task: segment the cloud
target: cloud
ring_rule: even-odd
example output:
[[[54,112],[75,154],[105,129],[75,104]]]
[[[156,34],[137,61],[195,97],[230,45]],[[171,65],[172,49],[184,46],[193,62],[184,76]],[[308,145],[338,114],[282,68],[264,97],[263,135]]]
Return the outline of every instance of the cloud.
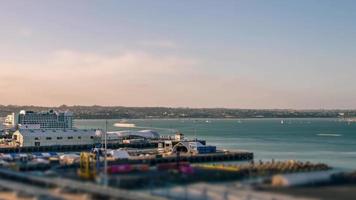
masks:
[[[135,98],[143,99],[153,93],[158,95],[163,88],[169,88],[169,85],[187,81],[191,75],[198,73],[194,67],[200,63],[196,59],[174,55],[159,55],[141,51],[126,51],[111,55],[88,52],[68,50],[56,50],[37,63],[17,62],[0,62],[0,68],[2,72],[0,75],[0,79],[3,80],[0,85],[0,96],[6,95],[5,102],[16,104],[58,105],[63,103],[72,104],[104,104],[129,105],[130,101],[136,103]]]
[[[78,72],[75,75],[92,75],[96,76],[103,75],[110,76],[110,75],[133,76],[139,77],[141,76],[150,77],[158,75],[173,75],[178,73],[191,72],[198,63],[196,59],[184,57],[180,57],[175,55],[158,55],[149,53],[142,51],[127,51],[112,55],[106,55],[94,53],[68,50],[60,50],[53,53],[48,61],[47,65],[52,67],[52,70],[56,69],[58,73],[64,73],[70,71]]]
[[[200,62],[196,59],[174,55],[165,55],[153,54],[142,51],[126,51],[112,55],[101,54],[89,52],[85,52],[70,50],[58,50],[47,55],[42,59],[35,62],[22,62],[18,61],[6,62],[2,61],[0,66],[4,73],[1,73],[0,76],[20,76],[23,74],[27,74],[31,76],[49,77],[53,78],[53,75],[64,77],[73,76],[85,78],[87,76],[115,75],[118,74],[128,76],[139,76],[174,75],[184,73],[192,73]]]
[[[113,54],[104,54],[71,50],[72,49],[63,49],[51,52],[34,62],[17,60],[13,61],[0,61],[0,88],[1,104],[18,104],[51,105],[72,104],[89,105],[97,104],[104,105],[144,106],[182,106],[205,107],[231,107],[254,108],[320,108],[329,105],[336,105],[340,102],[350,105],[355,101],[355,96],[344,97],[344,92],[337,90],[331,90],[314,92],[314,88],[300,90],[292,89],[283,85],[279,87],[265,80],[232,72],[223,74],[223,69],[214,71],[206,70],[207,64],[196,58],[169,53],[161,54],[144,51],[124,51]]]
[[[7,84],[0,84],[0,95],[4,97],[2,101],[14,104],[29,104],[42,105],[79,104],[90,105],[94,104],[136,106],[167,106],[222,107],[236,107],[240,105],[248,106],[252,102],[258,104],[261,97],[264,103],[270,96],[267,88],[256,85],[254,81],[239,77],[235,74],[211,74],[207,71],[202,69],[203,64],[200,60],[188,57],[183,57],[175,55],[161,55],[140,51],[126,51],[112,55],[70,50],[59,50],[49,54],[45,59],[38,63],[2,63],[0,66],[7,66],[0,75],[0,79]],[[260,97],[256,98],[257,93]]]
[[[32,29],[26,28],[22,28],[18,30],[18,34],[19,36],[27,38],[32,36],[33,34],[33,33]]]
[[[161,48],[168,49],[175,49],[179,47],[179,46],[176,42],[169,40],[146,40],[139,42],[139,46],[140,45],[147,47]]]

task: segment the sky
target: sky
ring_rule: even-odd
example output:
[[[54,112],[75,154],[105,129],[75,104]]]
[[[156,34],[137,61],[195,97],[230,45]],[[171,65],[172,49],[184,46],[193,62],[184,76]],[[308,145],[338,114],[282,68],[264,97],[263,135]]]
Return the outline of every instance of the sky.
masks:
[[[146,106],[196,107],[320,109],[356,109],[356,2],[351,0],[272,0],[268,1],[262,0],[195,0],[191,1],[167,0],[82,0],[16,0],[0,0],[0,104],[54,106],[63,105]]]

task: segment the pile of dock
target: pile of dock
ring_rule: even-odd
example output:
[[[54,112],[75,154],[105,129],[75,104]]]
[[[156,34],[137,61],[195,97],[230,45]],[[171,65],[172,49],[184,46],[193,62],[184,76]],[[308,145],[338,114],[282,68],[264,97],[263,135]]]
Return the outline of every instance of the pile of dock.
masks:
[[[243,152],[233,151],[231,152],[221,152],[205,154],[198,154],[194,155],[190,154],[183,154],[178,157],[175,155],[166,156],[162,157],[153,156],[145,157],[138,157],[129,159],[127,162],[134,164],[147,164],[154,165],[162,163],[183,162],[197,163],[208,162],[216,162],[237,161],[252,161],[254,156],[252,152]]]
[[[332,181],[335,183],[352,184],[356,184],[356,171],[352,171],[354,172],[345,172],[336,174],[332,176]]]
[[[232,181],[236,181],[254,177],[266,177],[278,174],[294,173],[299,172],[324,171],[331,168],[324,164],[314,164],[309,162],[287,161],[282,162],[264,162],[245,164],[200,164],[192,165],[192,171],[189,173],[182,173],[177,170],[173,174],[171,170],[151,170],[144,173],[137,173],[117,174],[110,177],[110,185],[117,187],[131,189],[137,189],[139,188],[163,186],[173,184],[189,184],[199,182],[213,182]],[[184,162],[179,164],[183,166]]]
[[[200,165],[196,165],[197,168],[207,170],[212,170],[216,171],[229,172],[243,174],[249,176],[258,176],[271,175],[279,173],[291,173],[302,172],[319,171],[323,171],[331,169],[328,165],[320,163],[315,164],[308,162],[304,162],[289,160],[290,161],[266,162],[261,161],[257,163],[252,162],[248,164],[243,164],[239,165],[235,164],[214,164]]]

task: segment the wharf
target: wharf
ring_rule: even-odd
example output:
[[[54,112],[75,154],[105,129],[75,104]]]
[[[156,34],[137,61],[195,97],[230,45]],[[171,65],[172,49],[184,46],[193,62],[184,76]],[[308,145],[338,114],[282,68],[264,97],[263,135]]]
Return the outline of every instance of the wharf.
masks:
[[[97,143],[96,145],[92,144],[94,145],[62,145],[48,146],[28,147],[16,147],[12,146],[0,147],[0,153],[25,153],[44,152],[63,152],[84,151],[89,151],[93,148],[98,147]],[[140,143],[138,144],[107,144],[107,147],[112,149],[125,148],[142,148],[140,149],[149,148],[155,148],[157,144],[151,143]]]
[[[127,159],[113,160],[108,160],[109,166],[113,165],[128,164],[146,164],[152,166],[163,163],[187,162],[192,163],[218,162],[239,161],[252,161],[254,156],[252,152],[219,152],[215,153],[208,154],[188,155],[182,155],[178,158],[172,155],[163,157],[157,156],[143,156],[145,157],[138,156],[134,156]],[[22,165],[18,165],[17,169],[21,171],[36,170],[41,170],[48,169],[54,166],[53,164],[31,165],[24,164]],[[70,168],[74,168],[79,166],[78,162],[63,166],[66,169]]]
[[[252,163],[239,165],[233,164],[210,164],[196,165],[197,168],[208,171],[217,171],[224,172],[228,174],[234,173],[241,174],[252,176],[263,176],[275,174],[297,173],[303,172],[322,171],[326,171],[332,168],[327,165],[322,163],[318,163],[314,164],[309,162],[303,162],[291,160],[287,161],[269,162]]]
[[[182,162],[198,163],[207,162],[212,162],[235,161],[248,161],[253,160],[254,156],[252,152],[243,152],[236,151],[232,152],[221,152],[205,154],[192,155],[190,154],[182,154],[178,157],[175,155],[160,157],[155,156],[143,157],[130,158],[126,163],[128,162],[134,164],[145,164],[154,165],[162,163],[170,163],[179,161]],[[111,161],[110,164],[114,164],[122,162],[123,161]]]
[[[161,169],[161,170],[142,173],[137,172],[136,174],[114,174],[110,176],[109,181],[110,185],[122,188],[134,189],[156,186],[162,187],[171,185],[188,184],[200,182],[208,182],[210,183],[217,182],[246,180],[250,178],[263,177],[268,177],[279,174],[284,174],[304,172],[304,173],[313,172],[326,173],[330,174],[333,173],[327,165],[323,164],[315,164],[307,162],[306,163],[285,161],[286,162],[271,162],[255,164],[251,162],[247,164],[196,164],[192,165],[192,170],[188,175],[183,172],[179,173],[169,173],[168,170]]]

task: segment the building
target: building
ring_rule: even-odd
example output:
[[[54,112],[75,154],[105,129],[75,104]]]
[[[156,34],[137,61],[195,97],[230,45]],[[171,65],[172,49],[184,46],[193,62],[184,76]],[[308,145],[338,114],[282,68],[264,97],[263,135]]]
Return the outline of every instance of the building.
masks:
[[[208,146],[204,145],[198,141],[182,141],[173,146],[172,151],[172,153],[180,152],[183,153],[189,153],[200,154],[211,153],[215,153],[216,151],[216,146]]]
[[[49,110],[48,112],[42,112],[24,111],[24,110],[19,112],[19,113],[14,115],[13,124],[18,125],[20,129],[36,129],[33,127],[36,127],[40,129],[72,129],[73,127],[73,113],[69,112],[70,111],[62,112],[57,112],[53,110]]]
[[[96,136],[98,135],[96,130],[92,130],[66,129],[51,129],[53,130],[47,129],[20,129],[13,133],[13,141],[15,145],[22,147],[46,146],[53,146],[76,145],[89,145],[99,143],[101,142],[101,138]]]
[[[3,124],[5,127],[14,127],[17,123],[16,119],[15,115],[16,117],[15,113],[13,113],[11,114],[6,116],[6,117]]]
[[[178,153],[176,152],[183,153],[201,154],[210,153],[215,153],[216,151],[216,146],[208,146],[198,141],[183,141],[177,142],[166,140],[167,141],[160,142],[158,145],[158,151],[161,153]]]
[[[175,135],[175,140],[178,141],[182,141],[186,138],[184,138],[184,134],[179,132],[178,131]]]

